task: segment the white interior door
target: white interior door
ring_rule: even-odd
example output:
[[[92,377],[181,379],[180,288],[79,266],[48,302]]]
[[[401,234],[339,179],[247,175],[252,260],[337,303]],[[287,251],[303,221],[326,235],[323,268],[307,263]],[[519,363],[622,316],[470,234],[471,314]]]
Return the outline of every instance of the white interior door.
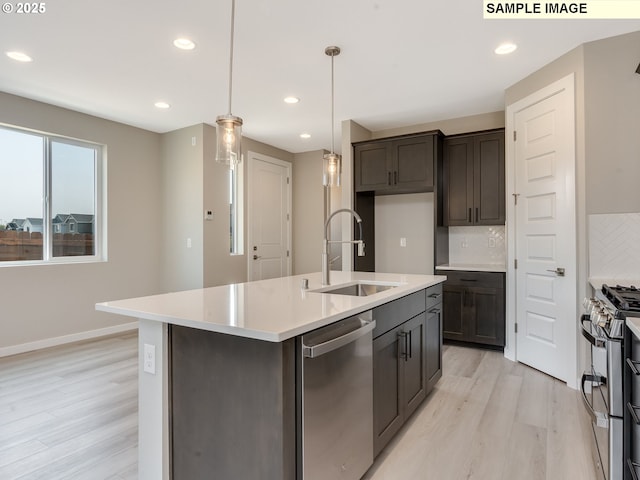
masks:
[[[513,113],[513,122],[516,134],[513,147],[516,201],[515,205],[516,313],[516,352],[517,360],[562,380],[573,383],[575,363],[576,282],[575,146],[573,76],[569,80],[548,91],[532,96]]]
[[[291,211],[291,164],[277,159],[249,152],[249,182],[248,199],[249,203],[248,224],[248,274],[249,280],[259,280],[291,275],[291,227],[290,223]]]

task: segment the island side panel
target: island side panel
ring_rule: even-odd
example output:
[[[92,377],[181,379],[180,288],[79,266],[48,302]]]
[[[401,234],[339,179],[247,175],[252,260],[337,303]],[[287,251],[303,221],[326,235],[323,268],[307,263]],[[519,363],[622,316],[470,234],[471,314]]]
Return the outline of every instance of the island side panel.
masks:
[[[168,333],[167,324],[159,322],[140,319],[138,335],[139,394],[138,399],[138,441],[138,479],[143,480],[151,479],[164,480],[170,480],[169,457],[169,386]],[[155,373],[144,372],[144,357],[145,345],[155,346]]]
[[[295,344],[293,339],[280,343],[263,341],[172,325],[169,330],[171,349],[171,412],[172,464],[173,480],[189,480],[198,478],[235,479],[256,478],[294,480],[296,468],[295,441]]]

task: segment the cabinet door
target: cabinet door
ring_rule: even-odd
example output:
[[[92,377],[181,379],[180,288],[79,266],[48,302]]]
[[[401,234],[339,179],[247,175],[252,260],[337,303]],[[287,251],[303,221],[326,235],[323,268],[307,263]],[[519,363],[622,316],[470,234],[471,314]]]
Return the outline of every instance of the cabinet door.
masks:
[[[383,142],[379,141],[370,143],[356,145],[354,149],[355,185],[356,192],[380,190],[389,188],[393,181],[391,170],[391,142]]]
[[[458,285],[448,285],[446,281],[443,288],[443,337],[446,339],[464,341],[466,335],[464,327],[464,307],[466,287]]]
[[[403,334],[401,340],[405,345],[401,353],[403,363],[402,367],[404,371],[404,388],[403,393],[404,419],[408,418],[426,397],[426,385],[425,381],[426,375],[426,314],[423,313],[402,324],[402,330]]]
[[[479,225],[493,225],[505,223],[505,167],[504,144],[504,132],[483,135],[479,135],[474,138],[474,224]]]
[[[373,402],[374,414],[374,457],[378,454],[397,432],[401,427],[404,421],[402,404],[400,398],[400,393],[404,388],[404,381],[401,366],[400,350],[404,345],[400,335],[401,327],[397,327],[373,340],[373,358],[374,364],[373,368],[374,398]]]
[[[395,188],[402,191],[425,191],[432,190],[434,185],[434,135],[426,135],[424,136],[414,137],[393,141],[392,182]]]
[[[426,312],[426,375],[427,395],[433,388],[433,387],[442,374],[442,305],[438,304]]]
[[[495,288],[471,287],[467,287],[467,294],[469,298],[468,323],[468,330],[467,340],[488,345],[505,346],[505,323],[504,300],[504,290]]]
[[[474,158],[473,151],[474,146],[472,137],[455,138],[445,139],[444,145],[443,188],[444,192],[443,199],[444,214],[446,225],[451,226],[463,226],[473,224],[473,162]]]

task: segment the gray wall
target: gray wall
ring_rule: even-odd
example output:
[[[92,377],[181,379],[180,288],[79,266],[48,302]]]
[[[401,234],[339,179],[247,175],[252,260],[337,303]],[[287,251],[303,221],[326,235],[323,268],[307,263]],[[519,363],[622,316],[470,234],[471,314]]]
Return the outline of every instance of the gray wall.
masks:
[[[243,172],[245,189],[243,201],[244,205],[244,255],[229,255],[228,177],[227,167],[215,162],[216,134],[215,127],[204,123],[204,207],[208,210],[214,210],[214,222],[205,221],[204,236],[204,286],[207,287],[247,281],[247,256],[250,252],[247,243],[247,216],[246,211],[248,204],[247,200],[248,170],[248,152],[254,152],[289,162],[293,162],[293,154],[246,137],[242,139],[242,147],[244,154],[244,159],[240,166]]]
[[[300,274],[320,271],[321,261],[323,230],[325,214],[325,189],[322,185],[322,165],[324,150],[318,150],[294,155],[293,170],[293,274]]]
[[[0,122],[21,127],[82,139],[107,145],[108,247],[108,262],[94,263],[0,267],[0,301],[2,308],[0,319],[0,354],[8,352],[4,347],[42,342],[52,338],[80,334],[129,322],[133,319],[96,312],[93,306],[96,302],[158,293],[161,289],[161,232],[160,156],[161,140],[158,134],[61,108],[0,92]]]
[[[162,134],[162,224],[163,228],[162,243],[163,247],[161,261],[163,268],[163,290],[167,292],[203,287],[204,274],[203,251],[203,149],[203,125],[201,124]],[[191,239],[191,249],[187,245],[187,239]]]
[[[586,214],[640,212],[640,189],[638,185],[640,178],[640,75],[634,72],[640,61],[640,31],[584,44],[585,146],[586,178]]]
[[[445,135],[451,135],[504,127],[505,123],[504,111],[492,112],[463,117],[448,119],[408,126],[372,132],[372,138],[381,138],[440,129]]]
[[[163,290],[175,291],[215,286],[247,281],[247,244],[243,245],[245,254],[231,256],[229,245],[229,171],[227,166],[215,162],[216,140],[216,128],[207,124],[199,124],[162,135],[163,221]],[[243,136],[244,161],[240,165],[247,186],[247,153],[251,151],[291,162],[293,158],[292,154]],[[205,210],[213,211],[213,221],[204,221]],[[244,192],[245,223],[247,203],[245,187]],[[191,238],[191,248],[187,248],[187,238]]]
[[[434,274],[434,193],[419,193],[412,194],[379,196],[375,197],[375,217],[376,271],[381,272],[416,274]],[[406,247],[400,247],[400,237],[406,238]]]

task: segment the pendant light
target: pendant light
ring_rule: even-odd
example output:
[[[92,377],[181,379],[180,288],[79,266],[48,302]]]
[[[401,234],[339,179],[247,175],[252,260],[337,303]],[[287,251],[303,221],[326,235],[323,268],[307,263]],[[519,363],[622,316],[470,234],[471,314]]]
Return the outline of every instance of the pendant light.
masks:
[[[325,54],[331,57],[331,130],[332,134],[331,153],[323,155],[323,185],[331,187],[340,186],[341,176],[341,156],[334,153],[334,57],[340,54],[340,48],[336,46],[330,46],[325,49]]]
[[[217,127],[216,131],[217,135],[217,144],[216,161],[234,168],[241,160],[241,134],[243,121],[242,118],[232,115],[231,111],[232,93],[233,52],[234,38],[235,0],[232,0],[231,13],[230,46],[229,77],[229,106],[227,115],[221,115],[216,118]]]

